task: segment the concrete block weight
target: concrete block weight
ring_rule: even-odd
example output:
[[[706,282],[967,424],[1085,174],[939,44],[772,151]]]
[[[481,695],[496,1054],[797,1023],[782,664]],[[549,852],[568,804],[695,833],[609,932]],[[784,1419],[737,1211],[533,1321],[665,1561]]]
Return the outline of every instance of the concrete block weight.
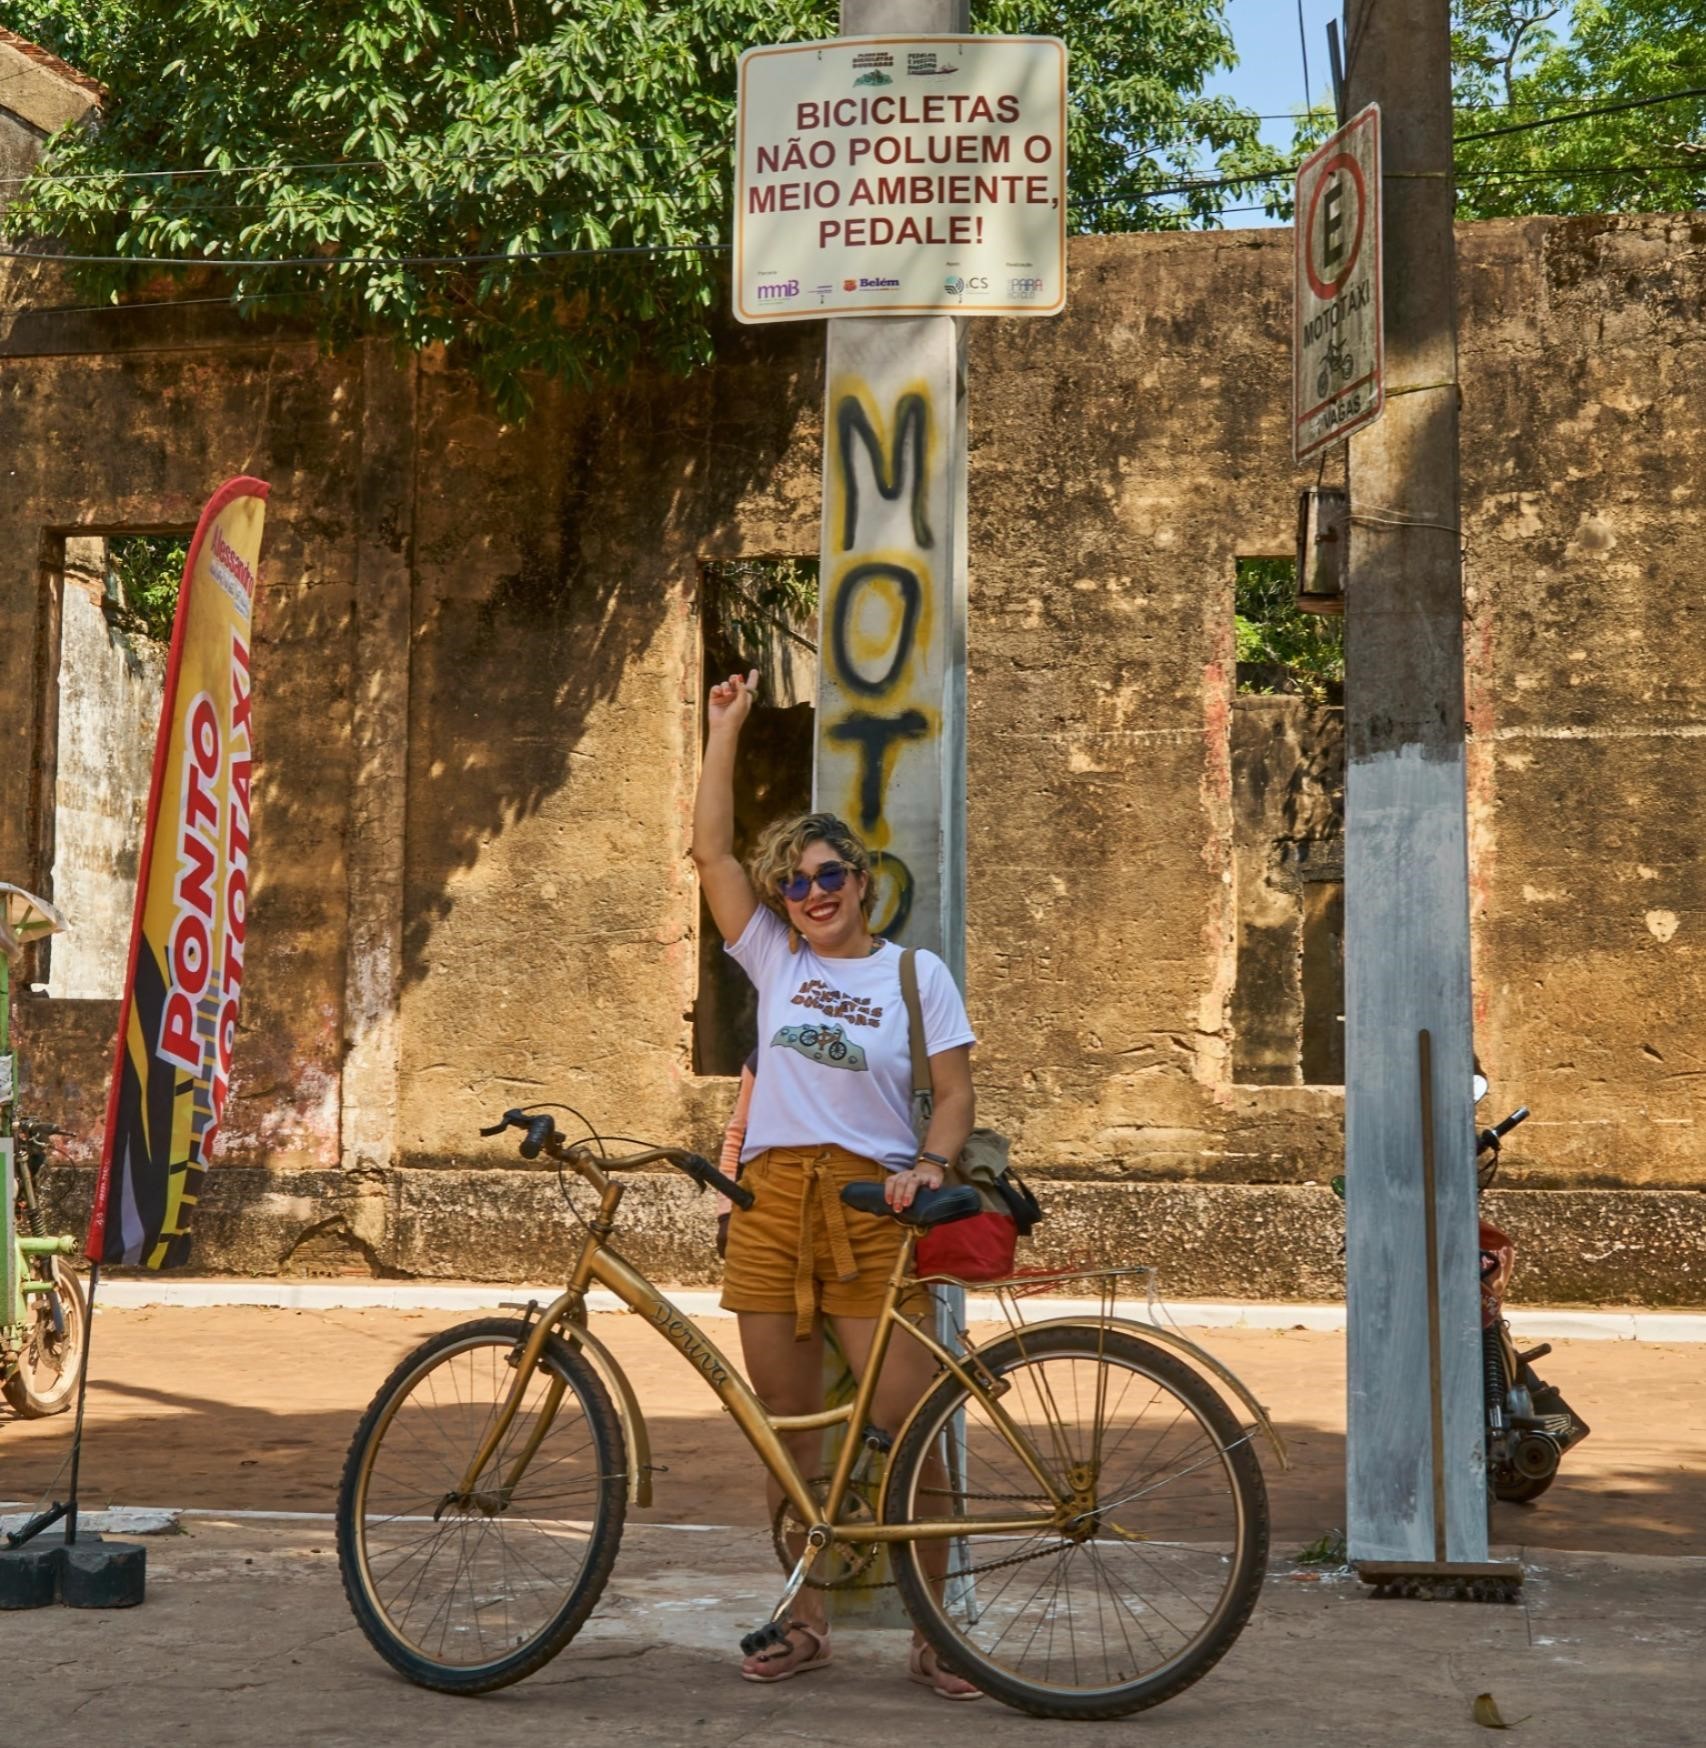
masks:
[[[0,1611],[31,1609],[47,1606],[56,1600],[59,1566],[59,1543],[53,1541],[46,1546],[30,1544],[17,1548],[0,1547]]]
[[[110,1541],[83,1533],[75,1544],[59,1544],[59,1600],[67,1607],[85,1609],[114,1609],[137,1606],[144,1601],[146,1574],[146,1547],[139,1543]]]

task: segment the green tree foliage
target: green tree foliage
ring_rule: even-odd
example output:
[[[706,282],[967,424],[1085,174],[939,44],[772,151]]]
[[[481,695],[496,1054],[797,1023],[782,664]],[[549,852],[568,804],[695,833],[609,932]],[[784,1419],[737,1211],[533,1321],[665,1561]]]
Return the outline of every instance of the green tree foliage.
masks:
[[[1706,89],[1706,0],[1453,0],[1453,76],[1459,216],[1466,219],[1527,214],[1697,210],[1706,205],[1706,96],[1695,96],[1486,137],[1490,132],[1576,111]],[[1298,116],[1291,157],[1299,161],[1332,131],[1330,108]],[[1277,221],[1292,222],[1290,184],[1267,185],[1266,209]]]
[[[1466,137],[1571,111],[1706,88],[1706,0],[1455,0],[1453,41],[1460,215],[1467,217],[1608,211],[1684,211],[1706,206],[1706,95],[1485,138]]]
[[[576,381],[644,358],[679,370],[709,357],[714,313],[726,301],[727,255],[703,249],[727,236],[736,57],[749,44],[823,37],[836,28],[832,0],[278,0],[0,0],[0,22],[79,63],[109,86],[101,126],[58,134],[6,219],[7,234],[58,237],[69,253],[222,265],[243,308],[307,312],[331,339],[387,332],[414,346],[456,341],[510,406],[523,405],[522,373],[540,369]],[[1072,222],[1079,231],[1208,223],[1230,196],[1223,188],[1159,195],[1194,173],[1269,165],[1252,117],[1202,93],[1204,78],[1233,59],[1223,0],[985,0],[974,10],[979,30],[1059,33],[1072,49]],[[145,269],[118,262],[77,268],[82,291],[117,298],[151,282]],[[237,265],[300,257],[336,258],[329,266]],[[541,251],[660,251],[517,260]],[[488,255],[451,264],[409,258]]]
[[[1240,692],[1298,691],[1319,701],[1344,680],[1344,618],[1307,612],[1298,607],[1296,561],[1290,558],[1248,558],[1237,561],[1234,620],[1237,663],[1256,672],[1240,676]]]
[[[170,642],[183,572],[188,553],[188,540],[180,536],[133,535],[114,537],[107,542],[106,612],[110,621],[120,629],[157,642]]]

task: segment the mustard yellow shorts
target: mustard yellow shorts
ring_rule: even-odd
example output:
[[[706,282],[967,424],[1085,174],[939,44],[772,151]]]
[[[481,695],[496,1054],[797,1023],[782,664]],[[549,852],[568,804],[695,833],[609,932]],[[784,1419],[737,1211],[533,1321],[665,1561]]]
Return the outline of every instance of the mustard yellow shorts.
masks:
[[[756,1197],[751,1209],[735,1209],[729,1224],[721,1305],[731,1311],[794,1313],[797,1339],[810,1335],[816,1314],[874,1318],[880,1313],[895,1259],[905,1239],[902,1227],[891,1219],[858,1213],[839,1201],[840,1187],[854,1181],[881,1181],[888,1175],[881,1165],[834,1145],[806,1149],[768,1149],[744,1166],[741,1181]]]

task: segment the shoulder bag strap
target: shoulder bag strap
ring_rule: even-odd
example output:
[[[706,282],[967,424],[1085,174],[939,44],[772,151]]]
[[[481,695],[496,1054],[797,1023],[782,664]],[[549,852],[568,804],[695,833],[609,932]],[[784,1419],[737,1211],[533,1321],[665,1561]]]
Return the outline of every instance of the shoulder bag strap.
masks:
[[[908,1017],[913,1091],[915,1097],[930,1100],[933,1096],[933,1078],[930,1066],[920,999],[915,948],[903,949],[900,965],[900,982]]]

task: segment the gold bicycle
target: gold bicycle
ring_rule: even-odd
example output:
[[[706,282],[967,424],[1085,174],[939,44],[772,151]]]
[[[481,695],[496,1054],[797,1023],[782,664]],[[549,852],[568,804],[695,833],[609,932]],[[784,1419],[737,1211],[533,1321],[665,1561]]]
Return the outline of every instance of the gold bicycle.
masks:
[[[522,1156],[548,1155],[596,1190],[600,1202],[564,1293],[540,1314],[473,1321],[433,1336],[398,1364],[355,1431],[339,1489],[338,1540],[343,1585],[359,1625],[382,1658],[416,1684],[459,1695],[492,1691],[537,1671],[568,1643],[595,1607],[616,1559],[628,1504],[650,1504],[650,1452],[642,1409],[615,1358],[587,1326],[586,1292],[597,1283],[646,1320],[699,1371],[783,1490],[799,1553],[771,1619],[741,1641],[748,1653],[779,1641],[801,1586],[846,1582],[886,1543],[906,1611],[945,1664],[1006,1704],[1041,1717],[1113,1718],[1163,1702],[1203,1676],[1229,1649],[1254,1608],[1266,1568],[1269,1509],[1252,1441],[1258,1429],[1285,1455],[1264,1412],[1232,1374],[1176,1331],[1112,1318],[1113,1276],[1145,1271],[1105,1270],[1101,1318],[1013,1323],[1006,1335],[955,1352],[900,1313],[919,1230],[979,1211],[975,1190],[946,1187],[913,1206],[863,1378],[852,1402],[805,1416],[771,1416],[707,1335],[611,1246],[624,1189],[615,1175],[664,1161],[747,1206],[752,1196],[691,1151],[661,1147],[614,1159],[563,1142],[550,1116],[514,1110],[486,1134],[523,1128]],[[939,1374],[892,1439],[867,1425],[876,1376],[896,1330],[926,1345]],[[827,1481],[803,1476],[778,1434],[841,1425],[848,1430]],[[871,1217],[890,1217],[878,1184],[850,1184],[842,1200]],[[1242,1425],[1211,1377],[1250,1410]],[[865,1468],[886,1457],[880,1487]]]

